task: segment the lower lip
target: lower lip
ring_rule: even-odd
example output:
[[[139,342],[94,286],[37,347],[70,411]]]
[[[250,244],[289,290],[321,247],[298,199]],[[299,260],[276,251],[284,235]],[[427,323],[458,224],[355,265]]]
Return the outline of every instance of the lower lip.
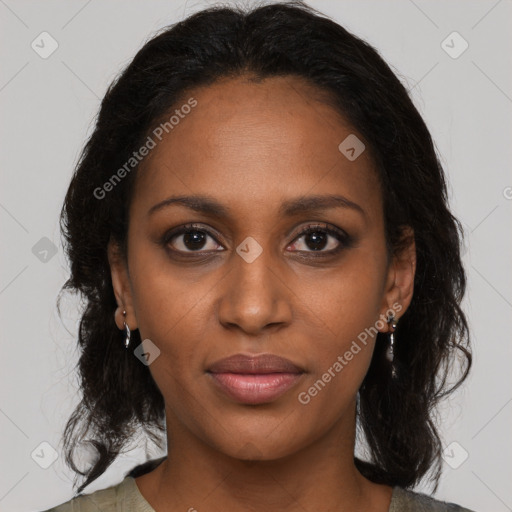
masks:
[[[295,385],[302,378],[302,373],[245,374],[225,373],[209,373],[219,388],[228,396],[238,402],[248,404],[259,404],[271,402],[281,396]]]

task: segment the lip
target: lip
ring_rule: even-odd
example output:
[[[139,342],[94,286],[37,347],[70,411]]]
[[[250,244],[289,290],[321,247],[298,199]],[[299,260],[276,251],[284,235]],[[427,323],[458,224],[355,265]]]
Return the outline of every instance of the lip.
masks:
[[[207,371],[216,387],[229,397],[240,403],[249,404],[259,404],[272,402],[296,385],[304,373],[303,369],[295,365],[288,359],[271,354],[263,354],[256,356],[241,354],[236,354],[230,357],[220,360],[211,365]]]
[[[297,366],[287,359],[273,354],[261,354],[256,356],[252,355],[238,354],[216,361],[207,370],[212,373],[229,373],[252,374],[287,373],[300,373],[305,370]]]

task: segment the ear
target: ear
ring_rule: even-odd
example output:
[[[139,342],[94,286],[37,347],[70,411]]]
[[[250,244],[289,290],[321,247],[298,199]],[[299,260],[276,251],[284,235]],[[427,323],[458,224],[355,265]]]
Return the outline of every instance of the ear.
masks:
[[[126,259],[122,255],[118,243],[110,239],[108,244],[107,251],[111,274],[113,289],[118,307],[115,313],[115,320],[116,324],[120,330],[124,329],[124,321],[132,331],[137,328],[133,305],[131,289]],[[126,316],[122,314],[126,310]]]
[[[385,319],[392,311],[395,315],[397,321],[405,312],[409,306],[412,300],[414,288],[414,280],[416,268],[416,249],[413,229],[406,225],[402,230],[402,236],[401,247],[393,254],[391,262],[389,266],[381,313]],[[390,329],[387,323],[381,332],[386,332]]]

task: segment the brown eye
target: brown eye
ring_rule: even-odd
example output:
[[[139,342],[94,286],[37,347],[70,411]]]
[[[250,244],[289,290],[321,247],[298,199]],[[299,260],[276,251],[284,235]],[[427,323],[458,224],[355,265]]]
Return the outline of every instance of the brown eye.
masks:
[[[221,247],[213,236],[207,230],[196,227],[192,225],[193,226],[184,226],[172,231],[165,236],[163,241],[164,245],[169,246],[173,250],[179,252],[203,252],[220,250],[217,247]]]
[[[350,237],[344,231],[325,226],[308,226],[299,233],[293,244],[294,248],[300,252],[309,252],[334,253],[350,245],[351,241]],[[304,239],[301,243],[297,241]]]

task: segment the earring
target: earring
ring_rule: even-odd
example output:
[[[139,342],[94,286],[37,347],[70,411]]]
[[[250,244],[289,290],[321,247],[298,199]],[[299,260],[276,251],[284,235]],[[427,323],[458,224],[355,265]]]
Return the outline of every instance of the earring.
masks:
[[[125,340],[124,344],[126,349],[128,348],[130,342],[131,332],[126,322],[125,321],[123,322],[126,334]],[[123,315],[126,316],[126,312],[127,311],[123,310]]]
[[[386,353],[386,357],[391,364],[391,374],[393,379],[396,379],[397,373],[394,362],[395,335],[394,332],[397,326],[395,319],[394,313],[391,313],[387,320],[390,328],[389,337],[389,344]]]

